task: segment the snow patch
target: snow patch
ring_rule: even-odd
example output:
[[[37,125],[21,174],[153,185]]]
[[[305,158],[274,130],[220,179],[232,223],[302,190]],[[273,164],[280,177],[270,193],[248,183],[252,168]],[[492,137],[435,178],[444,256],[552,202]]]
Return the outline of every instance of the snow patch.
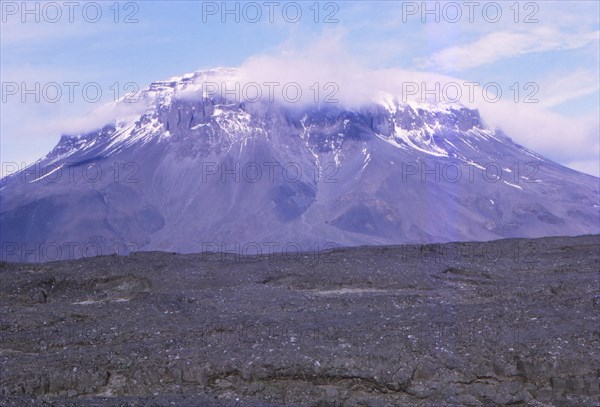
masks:
[[[504,180],[503,181],[505,184],[518,189],[522,190],[524,189],[520,186],[515,184],[513,184]]]

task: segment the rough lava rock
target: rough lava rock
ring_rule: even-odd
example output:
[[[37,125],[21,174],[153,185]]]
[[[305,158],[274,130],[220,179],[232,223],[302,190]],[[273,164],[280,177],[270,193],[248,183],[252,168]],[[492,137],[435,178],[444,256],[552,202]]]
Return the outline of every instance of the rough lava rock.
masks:
[[[222,253],[183,254],[148,252],[40,264],[7,262],[0,265],[0,368],[0,403],[4,406],[326,406],[598,406],[600,398],[600,293],[599,289],[600,235],[575,237],[501,240],[493,242],[349,248],[291,255],[245,256]]]

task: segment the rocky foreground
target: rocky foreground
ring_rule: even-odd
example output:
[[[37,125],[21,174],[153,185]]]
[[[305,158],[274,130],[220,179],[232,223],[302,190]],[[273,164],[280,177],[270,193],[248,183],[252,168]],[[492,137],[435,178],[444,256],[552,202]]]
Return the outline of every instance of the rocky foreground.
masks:
[[[166,253],[138,253],[125,257],[108,256],[44,264],[0,264],[1,345],[0,405],[12,406],[167,406],[482,406],[505,405],[557,406],[600,406],[600,235],[571,238],[514,239],[482,243],[336,249],[330,252],[248,257],[216,253],[185,255]]]

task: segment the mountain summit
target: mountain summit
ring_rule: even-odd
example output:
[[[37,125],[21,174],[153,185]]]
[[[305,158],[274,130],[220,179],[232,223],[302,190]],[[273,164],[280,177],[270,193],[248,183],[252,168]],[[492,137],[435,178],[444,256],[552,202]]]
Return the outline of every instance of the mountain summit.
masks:
[[[219,94],[207,94],[205,84],[213,78],[236,75],[236,70],[212,70],[153,83],[135,98],[142,112],[134,117],[118,118],[91,133],[62,137],[56,147],[38,162],[1,180],[0,188],[2,261],[41,261],[138,250],[189,252],[225,250],[251,254],[256,252],[323,249],[338,246],[441,242],[599,233],[599,179],[571,170],[516,144],[501,131],[487,127],[477,111],[460,105],[403,103],[389,94],[351,109],[338,104],[299,104],[274,102],[244,102]],[[115,103],[121,105],[131,102],[127,97]]]

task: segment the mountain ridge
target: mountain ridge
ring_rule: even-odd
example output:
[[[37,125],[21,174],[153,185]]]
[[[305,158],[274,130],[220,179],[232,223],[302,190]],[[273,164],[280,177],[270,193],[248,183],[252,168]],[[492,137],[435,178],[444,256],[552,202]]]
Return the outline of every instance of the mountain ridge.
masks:
[[[151,83],[138,97],[144,113],[124,119],[118,117],[97,131],[62,138],[55,148],[31,167],[3,179],[0,193],[3,254],[22,251],[22,244],[62,245],[66,242],[93,245],[99,254],[109,254],[114,246],[135,250],[201,251],[203,245],[290,245],[301,249],[318,245],[343,246],[441,242],[598,233],[598,179],[563,167],[513,142],[505,133],[486,126],[477,110],[457,104],[402,103],[388,94],[351,110],[340,104],[294,104],[262,101],[254,103],[232,101],[219,95],[204,95],[203,83],[232,72],[215,69]],[[125,103],[126,96],[114,104]]]

